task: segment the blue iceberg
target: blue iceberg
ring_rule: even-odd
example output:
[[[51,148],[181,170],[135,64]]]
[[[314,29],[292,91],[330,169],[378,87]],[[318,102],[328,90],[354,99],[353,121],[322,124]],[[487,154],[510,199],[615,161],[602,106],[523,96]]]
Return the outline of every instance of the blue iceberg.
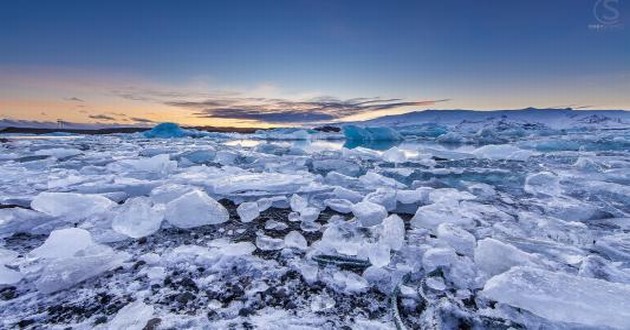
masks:
[[[143,133],[145,137],[150,138],[175,138],[188,136],[192,135],[190,131],[180,128],[180,126],[174,123],[170,123],[160,123],[150,130]]]
[[[362,141],[366,142],[371,141],[399,141],[403,139],[401,134],[391,128],[387,127],[361,127],[354,125],[346,125],[342,128],[346,140],[353,141]]]

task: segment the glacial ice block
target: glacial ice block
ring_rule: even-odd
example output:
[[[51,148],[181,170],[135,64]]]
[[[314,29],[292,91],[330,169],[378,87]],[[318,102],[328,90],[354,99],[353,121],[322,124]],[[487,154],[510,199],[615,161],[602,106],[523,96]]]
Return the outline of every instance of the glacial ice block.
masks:
[[[34,198],[31,204],[32,209],[49,215],[55,217],[62,217],[68,221],[72,221],[84,219],[93,215],[104,213],[116,204],[110,200],[100,195],[89,195],[73,193],[49,192],[42,192]]]
[[[191,228],[211,224],[219,224],[228,221],[229,217],[228,211],[222,205],[202,191],[194,190],[166,204],[165,219],[174,226],[181,228]]]
[[[343,128],[343,132],[346,140],[357,141],[398,141],[402,140],[402,136],[396,131],[389,127],[361,127],[354,125],[344,125]]]
[[[187,130],[181,129],[177,124],[173,123],[160,123],[154,127],[150,130],[144,132],[143,135],[148,138],[175,138],[188,136],[191,134]]]
[[[563,322],[568,324],[598,328],[608,327],[616,329],[630,329],[630,285],[548,271],[529,267],[514,267],[509,271],[491,278],[485,285],[481,294],[492,300],[526,310],[553,322]]]

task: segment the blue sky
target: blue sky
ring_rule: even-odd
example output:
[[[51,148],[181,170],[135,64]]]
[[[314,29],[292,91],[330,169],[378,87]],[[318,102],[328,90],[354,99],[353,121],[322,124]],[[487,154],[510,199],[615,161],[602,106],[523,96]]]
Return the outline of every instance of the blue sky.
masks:
[[[285,122],[326,119],[339,120],[430,108],[505,109],[533,106],[554,107],[630,108],[630,27],[625,24],[630,17],[629,0],[483,1],[262,1],[13,1],[4,3],[0,12],[0,114],[12,118],[45,120],[60,117],[78,121],[92,121],[109,116],[112,122],[129,122],[131,117],[188,122],[249,125],[279,120],[285,112],[290,115]],[[357,99],[379,103],[380,107],[359,107]]]

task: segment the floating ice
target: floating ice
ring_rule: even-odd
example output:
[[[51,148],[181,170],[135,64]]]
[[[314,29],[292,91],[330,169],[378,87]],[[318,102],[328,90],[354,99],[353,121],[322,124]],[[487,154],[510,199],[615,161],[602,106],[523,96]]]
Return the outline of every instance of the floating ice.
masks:
[[[308,208],[308,201],[304,198],[296,194],[295,194],[291,196],[290,201],[290,205],[292,210],[296,212],[302,212],[307,206]]]
[[[382,206],[368,201],[364,201],[356,204],[352,207],[352,212],[356,218],[360,221],[363,226],[368,227],[380,224],[387,215],[387,210]]]
[[[36,210],[54,217],[61,217],[65,220],[70,222],[87,218],[94,215],[101,215],[105,213],[115,205],[115,203],[104,197],[97,195],[91,195],[72,193],[42,192],[34,198],[31,203],[31,207]]]
[[[324,202],[327,207],[329,207],[333,210],[340,213],[351,213],[352,211],[353,203],[348,200],[344,199],[328,199]]]
[[[256,241],[256,245],[259,249],[264,251],[279,250],[285,247],[285,240],[268,236],[262,233],[257,233]]]
[[[469,256],[473,256],[476,243],[476,239],[472,234],[465,230],[455,225],[448,223],[443,223],[438,226],[436,231],[438,239],[442,241],[447,245],[453,248],[457,253]]]
[[[616,329],[628,329],[630,325],[630,285],[616,283],[527,267],[515,267],[507,272],[492,278],[486,283],[482,293],[487,298],[522,309],[526,310],[554,322],[563,322],[569,327],[588,327],[597,328],[608,327]]]
[[[162,206],[154,206],[150,198],[146,197],[138,197],[136,198],[128,199],[120,208],[116,210],[112,222],[112,228],[117,232],[133,238],[138,238],[150,235],[158,231],[164,218],[164,210]]]
[[[521,149],[517,147],[511,145],[505,144],[500,145],[487,145],[479,148],[473,151],[473,154],[480,158],[486,158],[494,160],[503,160],[501,159],[514,160],[525,161],[535,153],[528,150]]]
[[[403,220],[397,215],[393,214],[383,220],[382,225],[382,230],[380,240],[382,243],[388,246],[393,250],[400,250],[404,243],[405,237],[405,229]]]
[[[555,175],[549,172],[542,172],[527,176],[524,188],[525,192],[535,195],[552,196],[556,196],[561,194],[561,190],[559,178]]]
[[[477,246],[474,253],[474,257],[479,269],[488,275],[493,276],[504,272],[515,266],[524,266],[535,265],[535,257],[532,255],[522,251],[513,246],[491,238],[487,238],[478,242]]]
[[[237,213],[239,216],[242,222],[247,223],[245,222],[250,222],[257,218],[260,214],[259,207],[258,203],[254,202],[242,202],[237,208]]]
[[[18,271],[7,268],[5,265],[10,263],[19,255],[16,252],[0,248],[0,287],[3,287],[5,285],[12,285],[18,283],[24,276]]]
[[[166,204],[165,219],[174,226],[182,228],[191,228],[206,225],[223,223],[229,220],[229,213],[223,206],[203,192],[198,190],[194,190]]]
[[[79,251],[86,249],[94,243],[89,232],[83,229],[75,228],[67,228],[53,231],[42,245],[29,252],[35,256],[45,258],[61,258],[72,257]]]
[[[388,162],[397,163],[401,163],[405,162],[407,158],[403,150],[400,149],[396,147],[393,147],[383,153],[383,159]]]
[[[160,123],[151,129],[143,133],[144,136],[148,138],[176,138],[183,137],[191,135],[191,132],[181,129],[177,124],[173,123]]]
[[[291,231],[285,236],[284,241],[284,245],[289,248],[295,248],[299,250],[306,250],[308,246],[308,244],[306,240],[303,235],[296,231]]]
[[[394,130],[388,127],[361,127],[353,125],[346,125],[342,127],[344,135],[347,140],[354,141],[363,141],[367,142],[372,141],[397,141],[402,140],[402,136]]]
[[[116,252],[110,247],[94,243],[88,231],[76,228],[52,231],[45,243],[31,252],[32,255],[40,258],[34,267],[24,270],[30,274],[39,274],[34,283],[41,293],[50,293],[69,288],[85,280],[117,267],[128,258],[128,254],[121,252]]]
[[[147,326],[147,322],[153,317],[154,311],[154,307],[146,304],[141,301],[137,301],[127,305],[118,311],[114,318],[108,323],[107,327],[110,329],[118,329],[141,330]]]

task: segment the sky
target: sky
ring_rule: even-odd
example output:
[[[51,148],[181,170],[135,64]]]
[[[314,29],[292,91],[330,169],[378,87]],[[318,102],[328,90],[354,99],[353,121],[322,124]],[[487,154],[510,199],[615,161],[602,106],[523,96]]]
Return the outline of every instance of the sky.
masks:
[[[467,109],[490,110],[527,108],[630,109],[630,0],[534,0],[346,1],[342,0],[242,1],[113,1],[13,1],[3,1],[0,10],[0,119],[8,119],[137,125],[168,121],[189,125],[269,127],[368,119],[384,115],[429,109]]]

